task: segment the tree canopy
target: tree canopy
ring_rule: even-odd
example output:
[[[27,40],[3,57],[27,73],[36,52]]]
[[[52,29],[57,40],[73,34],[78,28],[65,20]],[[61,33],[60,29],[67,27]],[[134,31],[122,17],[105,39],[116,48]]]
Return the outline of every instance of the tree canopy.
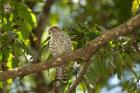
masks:
[[[140,0],[0,0],[0,67],[0,93],[54,93],[55,71],[55,67],[59,66],[63,64],[68,64],[70,65],[68,73],[68,80],[67,84],[63,85],[62,88],[64,93],[140,93],[140,68],[140,50],[139,46],[140,40],[139,34],[140,36],[140,14],[139,16],[140,8]],[[72,43],[72,52],[63,55],[57,58],[52,58],[51,54],[48,50],[49,35],[48,34],[48,28],[56,25],[61,28],[71,37]]]

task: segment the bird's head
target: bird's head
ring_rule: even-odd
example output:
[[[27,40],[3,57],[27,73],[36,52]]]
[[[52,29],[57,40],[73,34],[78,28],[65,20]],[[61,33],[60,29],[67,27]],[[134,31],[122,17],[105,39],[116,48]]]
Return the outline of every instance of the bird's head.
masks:
[[[56,26],[53,26],[49,28],[48,31],[49,34],[53,34],[57,32],[61,32],[61,29],[60,28]]]

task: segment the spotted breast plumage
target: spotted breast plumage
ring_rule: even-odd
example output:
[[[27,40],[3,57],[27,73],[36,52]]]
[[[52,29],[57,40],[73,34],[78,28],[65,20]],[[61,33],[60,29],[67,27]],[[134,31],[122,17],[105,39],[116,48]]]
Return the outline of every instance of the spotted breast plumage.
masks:
[[[69,36],[63,31],[58,27],[56,26],[54,26],[50,28],[49,29],[48,31],[50,35],[49,46],[49,50],[52,54],[54,58],[55,58],[66,53],[70,52],[72,47],[71,40]],[[56,81],[58,81],[62,83],[66,83],[67,82],[66,67],[65,65],[60,65],[62,66],[56,67]]]

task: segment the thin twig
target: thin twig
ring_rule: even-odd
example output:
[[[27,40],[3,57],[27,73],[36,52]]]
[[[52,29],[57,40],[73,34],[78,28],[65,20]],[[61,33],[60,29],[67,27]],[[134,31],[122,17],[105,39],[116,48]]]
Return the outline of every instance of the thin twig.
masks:
[[[70,87],[67,92],[68,93],[72,93],[81,81],[89,66],[91,62],[91,60],[90,62],[89,60],[85,62],[76,80]]]

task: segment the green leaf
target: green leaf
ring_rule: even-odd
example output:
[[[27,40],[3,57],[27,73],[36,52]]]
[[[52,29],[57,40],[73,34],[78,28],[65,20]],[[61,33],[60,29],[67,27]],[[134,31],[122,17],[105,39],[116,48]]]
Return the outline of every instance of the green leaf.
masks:
[[[16,30],[18,30],[21,32],[17,32],[19,36],[20,39],[24,39],[24,40],[29,38],[29,33],[31,32],[32,28],[28,23],[20,22],[22,21],[17,21],[16,24],[18,24],[20,27]]]
[[[3,83],[4,82],[0,81],[0,88],[3,88]]]
[[[139,12],[140,4],[140,0],[133,0],[132,7],[132,9],[131,10],[133,15],[134,15],[138,14],[136,13]]]
[[[36,18],[32,11],[28,8],[20,4],[15,4],[15,8],[17,13],[20,19],[21,18],[26,22],[24,23],[28,23],[32,26],[30,27],[35,27],[37,22],[36,23]]]
[[[2,52],[2,62],[7,62],[8,56],[9,56],[9,52],[8,48],[5,49],[4,47],[4,50]]]
[[[9,84],[12,84],[13,79],[11,78],[7,80],[8,85]]]
[[[13,56],[10,52],[8,59],[7,65],[8,69],[12,69],[12,62]]]

